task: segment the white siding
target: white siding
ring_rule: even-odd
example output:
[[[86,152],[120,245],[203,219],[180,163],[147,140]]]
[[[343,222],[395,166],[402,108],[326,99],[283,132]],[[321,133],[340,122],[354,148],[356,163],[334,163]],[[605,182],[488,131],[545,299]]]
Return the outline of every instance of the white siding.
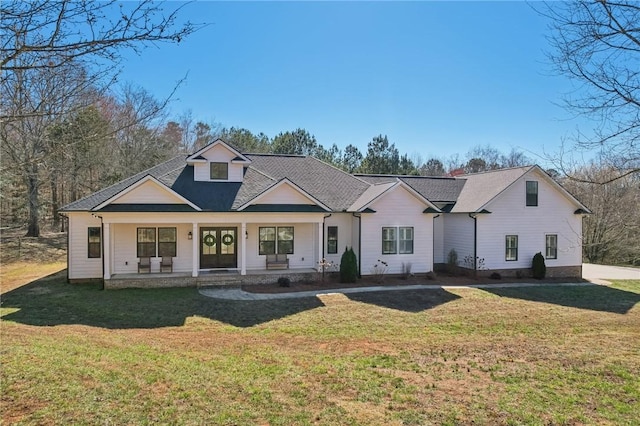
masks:
[[[362,253],[361,274],[366,275],[372,274],[373,267],[380,260],[387,262],[388,266],[388,273],[397,274],[402,272],[402,262],[412,263],[412,273],[422,273],[431,271],[433,267],[433,215],[422,213],[427,206],[402,187],[398,187],[375,202],[371,207],[377,213],[362,213]],[[382,254],[382,227],[414,227],[414,254]]]
[[[308,205],[315,204],[314,202],[286,183],[283,184],[268,192],[257,201],[257,204],[304,204]]]
[[[558,234],[558,259],[544,259],[547,267],[564,266],[576,266],[581,264],[582,258],[581,247],[582,217],[573,213],[578,207],[566,198],[537,172],[525,175],[490,204],[486,207],[492,214],[478,215],[478,256],[484,259],[486,269],[530,268],[534,254],[538,252],[545,254],[545,234]],[[528,179],[538,181],[538,207],[527,207],[525,200],[525,183]],[[505,261],[505,235],[518,235],[518,261]]]
[[[455,250],[457,254],[459,266],[466,267],[464,263],[465,257],[470,256],[473,258],[474,250],[474,226],[473,219],[469,217],[467,213],[460,213],[458,214],[445,214],[443,222],[444,238],[444,244],[443,259],[444,263],[448,263],[449,254],[451,250]]]
[[[243,164],[232,164],[231,161],[237,155],[222,145],[217,145],[203,153],[202,156],[207,159],[207,163],[199,162],[194,164],[194,180],[199,181],[211,181],[210,176],[210,162],[228,162],[228,181],[233,182],[241,182],[243,179]]]
[[[76,213],[69,213],[68,244],[68,271],[69,279],[77,279],[102,278],[102,258],[88,258],[88,227],[101,227],[101,222],[99,218],[93,216],[89,213],[81,212]]]
[[[137,256],[137,228],[142,227],[149,227],[153,228],[166,227],[176,227],[176,257],[173,258],[173,272],[190,272],[192,268],[192,241],[188,239],[188,232],[192,230],[192,224],[176,224],[151,222],[147,224],[115,224],[111,225],[112,261],[111,274],[134,273],[138,273],[137,266],[139,258]],[[159,272],[161,258],[157,257],[151,259],[151,272]]]
[[[294,226],[294,253],[288,255],[290,268],[317,268],[317,262],[316,243],[317,239],[314,235],[317,230],[316,224],[308,223],[265,222],[248,224],[247,229],[248,236],[246,240],[247,244],[246,260],[247,264],[247,270],[256,270],[265,269],[266,265],[266,255],[259,255],[259,246],[258,241],[259,227]]]
[[[344,252],[346,247],[353,247],[354,251],[357,255],[356,247],[354,247],[353,238],[357,238],[357,227],[355,235],[352,231],[352,215],[349,213],[334,213],[325,220],[324,244],[325,258],[330,261],[339,266],[342,255]],[[327,254],[327,248],[328,247],[327,240],[328,236],[327,229],[330,226],[337,226],[338,235],[337,254]]]
[[[135,188],[114,200],[111,204],[125,204],[129,203],[134,204],[151,204],[155,203],[162,204],[181,204],[185,202],[171,193],[165,188],[156,183],[151,181],[148,181]]]

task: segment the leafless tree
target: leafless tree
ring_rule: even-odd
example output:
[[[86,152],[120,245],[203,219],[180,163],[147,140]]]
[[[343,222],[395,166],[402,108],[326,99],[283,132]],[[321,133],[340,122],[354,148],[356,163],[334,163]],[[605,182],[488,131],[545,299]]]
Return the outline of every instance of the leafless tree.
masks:
[[[593,132],[578,131],[571,139],[570,151],[579,155],[586,151],[596,151],[603,162],[618,172],[607,177],[614,180],[640,171],[640,70],[638,66],[640,59],[640,3],[633,1],[575,0],[568,2],[550,2],[541,7],[534,4],[534,8],[550,19],[550,34],[548,38],[551,45],[550,60],[556,71],[574,81],[577,89],[565,95],[564,105],[570,112],[586,117],[593,123]],[[566,174],[576,178],[571,156],[564,152],[557,159],[557,165]]]
[[[177,15],[183,5],[166,11],[164,3],[151,1],[129,2],[78,0],[43,0],[23,1],[17,0],[0,2],[0,84],[0,133],[3,157],[3,175],[7,174],[7,168],[14,170],[25,182],[29,203],[28,236],[39,236],[40,197],[39,192],[43,169],[54,169],[50,163],[60,159],[51,153],[52,146],[47,139],[51,127],[67,119],[85,106],[86,92],[92,89],[99,92],[108,88],[117,74],[123,51],[129,49],[139,52],[144,46],[165,42],[178,42],[202,26],[187,22],[179,24]],[[153,104],[143,112],[141,105],[130,107],[141,113],[140,120],[152,116],[151,110],[163,105]],[[135,125],[121,121],[120,130],[132,130]]]

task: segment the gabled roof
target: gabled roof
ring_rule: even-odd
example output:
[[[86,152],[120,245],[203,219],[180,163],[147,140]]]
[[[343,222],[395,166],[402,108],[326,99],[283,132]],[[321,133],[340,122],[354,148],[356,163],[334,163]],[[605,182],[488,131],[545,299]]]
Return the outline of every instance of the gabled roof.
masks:
[[[166,186],[151,175],[146,175],[131,185],[94,207],[92,210],[101,210],[115,202],[120,198],[132,191],[148,182],[158,187],[163,193],[166,192],[172,199],[174,198],[180,202],[170,204],[164,203],[158,205],[170,205],[177,204],[175,205],[185,204],[189,206],[191,210],[199,211],[201,209],[178,193]],[[145,205],[150,203],[141,203]]]
[[[450,212],[454,213],[469,213],[481,210],[486,204],[492,200],[526,173],[533,168],[531,166],[489,171],[481,173],[464,175],[457,177],[456,179],[465,181],[456,203]]]
[[[174,175],[177,171],[181,171],[185,165],[185,159],[184,155],[180,155],[158,165],[134,175],[121,181],[68,204],[61,209],[62,212],[81,211],[88,211],[124,190],[147,175],[153,176],[165,185],[170,186],[166,178],[167,176]]]
[[[276,190],[281,187],[286,186],[290,187],[304,198],[310,202],[308,203],[298,205],[313,205],[321,208],[321,210],[329,212],[331,209],[318,200],[312,195],[308,193],[292,182],[288,178],[284,178],[267,188],[263,191],[237,208],[238,212],[246,209],[252,205],[258,205],[260,200],[266,196],[271,192]]]
[[[351,207],[348,211],[355,211],[360,212],[368,208],[377,200],[381,198],[386,194],[398,188],[403,188],[423,203],[429,208],[433,209],[440,213],[440,209],[419,193],[400,179],[396,178],[395,182],[388,182],[377,185],[373,185],[363,193],[363,194]]]
[[[188,163],[191,162],[206,161],[206,158],[202,154],[211,149],[219,145],[223,146],[233,153],[236,157],[231,162],[238,163],[250,163],[250,160],[232,146],[221,139],[218,139],[200,149],[194,153],[188,156],[186,160]]]
[[[247,154],[248,158],[252,161],[250,169],[255,169],[268,177],[277,181],[286,178],[303,190],[334,211],[346,211],[369,186],[367,183],[351,175],[328,164],[309,156],[256,154]]]
[[[554,187],[565,197],[577,207],[589,213],[589,209],[574,197],[537,165],[532,166],[528,166],[494,170],[480,173],[465,175],[455,178],[466,181],[456,203],[450,212],[455,213],[464,213],[481,212],[487,205],[501,194],[517,181],[525,175],[532,172],[538,172],[548,183]]]
[[[458,179],[447,177],[406,176],[402,175],[396,176],[392,175],[357,174],[354,175],[372,184],[377,184],[399,180],[403,181],[423,196],[432,202],[443,202],[450,203],[456,201],[465,183]]]

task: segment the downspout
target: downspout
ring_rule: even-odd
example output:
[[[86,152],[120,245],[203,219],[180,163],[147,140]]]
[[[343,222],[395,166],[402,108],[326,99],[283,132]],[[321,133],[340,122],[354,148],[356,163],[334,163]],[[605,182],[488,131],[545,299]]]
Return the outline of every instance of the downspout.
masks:
[[[469,217],[473,219],[474,221],[474,233],[473,254],[473,263],[474,277],[477,277],[477,213],[469,213]]]
[[[361,271],[361,239],[362,241],[361,234],[362,236],[361,228],[362,230],[361,221],[361,214],[359,213],[352,213],[352,216],[358,218],[359,225],[358,226],[358,274],[358,278],[362,278]]]
[[[435,255],[436,242],[435,239],[435,219],[441,216],[438,214],[432,217],[432,271],[436,272],[435,271],[435,261],[434,263]]]
[[[325,228],[326,228],[325,224],[325,220],[330,217],[332,216],[332,214],[328,214],[323,217],[322,237],[322,255],[321,260],[325,259],[326,248],[325,243],[326,245],[326,241]],[[324,271],[324,267],[323,265],[323,269]]]

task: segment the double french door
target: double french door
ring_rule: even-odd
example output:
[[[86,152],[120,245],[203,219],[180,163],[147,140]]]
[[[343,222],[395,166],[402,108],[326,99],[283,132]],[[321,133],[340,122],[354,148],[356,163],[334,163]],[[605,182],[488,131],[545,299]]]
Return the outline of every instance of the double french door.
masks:
[[[229,268],[237,268],[237,227],[204,227],[200,229],[200,269]]]

